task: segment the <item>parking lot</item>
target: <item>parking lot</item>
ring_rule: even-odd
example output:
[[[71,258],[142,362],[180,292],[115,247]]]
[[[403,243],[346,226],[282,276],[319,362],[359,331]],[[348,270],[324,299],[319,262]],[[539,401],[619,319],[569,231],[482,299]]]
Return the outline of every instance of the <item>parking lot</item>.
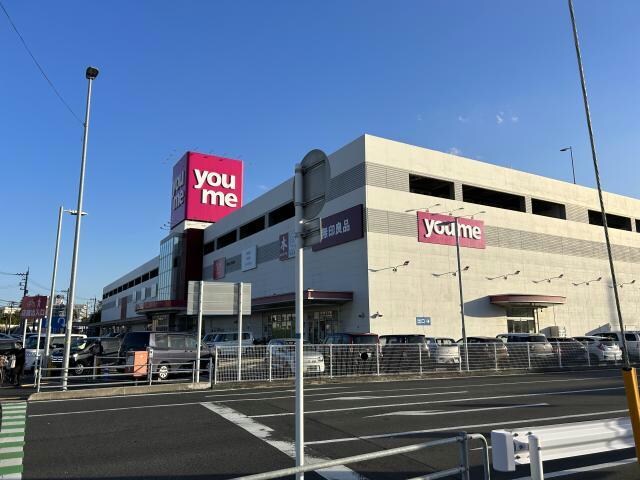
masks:
[[[202,392],[30,403],[28,407],[23,478],[61,479],[66,478],[227,478],[293,466],[294,391],[291,383],[279,382],[267,387],[251,388],[217,388]],[[306,385],[306,446],[307,462],[338,458],[451,436],[458,432],[483,433],[488,439],[491,429],[571,422],[626,416],[624,391],[619,370],[484,376],[463,378],[322,383]],[[436,449],[348,466],[320,475],[328,479],[364,477],[374,479],[408,478],[455,466],[457,461],[457,447]],[[545,463],[545,473],[557,472],[564,478],[638,478],[633,451],[625,450],[614,453]],[[528,477],[528,467],[520,467],[514,474],[493,473],[493,479],[511,479]],[[471,478],[481,477],[479,450],[474,448],[470,457],[475,469]]]

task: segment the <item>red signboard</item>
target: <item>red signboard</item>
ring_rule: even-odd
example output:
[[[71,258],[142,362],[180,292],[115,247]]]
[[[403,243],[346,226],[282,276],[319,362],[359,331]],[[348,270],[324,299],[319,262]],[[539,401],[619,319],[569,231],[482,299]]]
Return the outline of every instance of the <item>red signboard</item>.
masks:
[[[242,206],[243,192],[243,161],[192,152],[187,152],[175,165],[173,169],[171,215],[171,223],[172,227],[185,220],[193,220],[209,222],[215,222]]]
[[[46,316],[46,311],[48,296],[43,296],[38,295],[36,296],[27,296],[23,297],[21,304],[21,318],[26,319],[35,319],[42,318]]]
[[[424,243],[432,243],[446,245],[456,245],[454,217],[450,216],[425,212],[417,212],[418,230],[418,241]],[[458,229],[459,243],[461,247],[485,249],[485,239],[484,222],[477,220],[465,218],[458,218]]]
[[[214,261],[213,268],[213,279],[216,280],[220,279],[225,277],[226,271],[226,257],[222,257]]]

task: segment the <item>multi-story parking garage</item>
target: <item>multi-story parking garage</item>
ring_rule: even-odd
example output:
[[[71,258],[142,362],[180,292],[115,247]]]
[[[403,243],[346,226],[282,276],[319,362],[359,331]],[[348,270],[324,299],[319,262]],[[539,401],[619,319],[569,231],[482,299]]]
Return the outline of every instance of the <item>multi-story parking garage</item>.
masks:
[[[418,333],[459,338],[461,334],[456,252],[452,216],[459,216],[463,292],[468,336],[537,331],[578,335],[617,324],[597,193],[594,189],[367,135],[329,155],[332,177],[322,213],[323,241],[305,255],[305,338],[316,343],[332,332]],[[172,187],[172,230],[160,245],[159,255],[103,288],[102,328],[147,328],[177,330],[194,328],[195,319],[186,315],[186,282],[192,279],[252,283],[252,314],[244,323],[256,338],[292,336],[294,324],[294,272],[292,179],[241,207],[242,169],[225,170],[225,159],[189,153],[176,165]],[[624,318],[628,327],[638,325],[640,246],[640,200],[608,193],[605,198]],[[236,329],[233,317],[205,317],[205,331]]]

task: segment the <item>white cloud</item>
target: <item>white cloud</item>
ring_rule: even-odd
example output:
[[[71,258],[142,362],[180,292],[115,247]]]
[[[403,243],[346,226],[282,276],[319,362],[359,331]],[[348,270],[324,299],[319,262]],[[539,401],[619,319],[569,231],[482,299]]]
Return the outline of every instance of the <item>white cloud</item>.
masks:
[[[502,124],[504,121],[503,112],[498,113],[500,114],[496,114],[496,121],[498,125]]]
[[[416,118],[419,122],[423,121],[423,118],[422,114],[418,114]]]
[[[519,121],[519,117],[514,115],[512,117],[511,115],[511,120],[513,123],[517,123]]]
[[[259,190],[263,191],[267,191],[269,188],[269,187],[263,184],[261,184],[257,186]]]
[[[462,115],[459,115],[457,118],[459,122],[464,123],[468,123],[470,119],[469,118]]]
[[[454,146],[455,147],[451,147],[448,151],[449,154],[456,155],[461,155],[462,153],[462,151],[456,147]]]

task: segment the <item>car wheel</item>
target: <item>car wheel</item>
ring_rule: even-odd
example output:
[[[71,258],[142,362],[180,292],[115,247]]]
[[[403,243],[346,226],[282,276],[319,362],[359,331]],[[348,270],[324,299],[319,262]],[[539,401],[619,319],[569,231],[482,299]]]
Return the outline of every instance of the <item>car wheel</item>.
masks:
[[[157,376],[159,380],[166,380],[169,376],[169,369],[168,365],[164,364],[161,364],[157,369]]]
[[[81,362],[77,362],[73,369],[73,374],[76,375],[83,375],[83,374],[85,370],[85,365]]]

